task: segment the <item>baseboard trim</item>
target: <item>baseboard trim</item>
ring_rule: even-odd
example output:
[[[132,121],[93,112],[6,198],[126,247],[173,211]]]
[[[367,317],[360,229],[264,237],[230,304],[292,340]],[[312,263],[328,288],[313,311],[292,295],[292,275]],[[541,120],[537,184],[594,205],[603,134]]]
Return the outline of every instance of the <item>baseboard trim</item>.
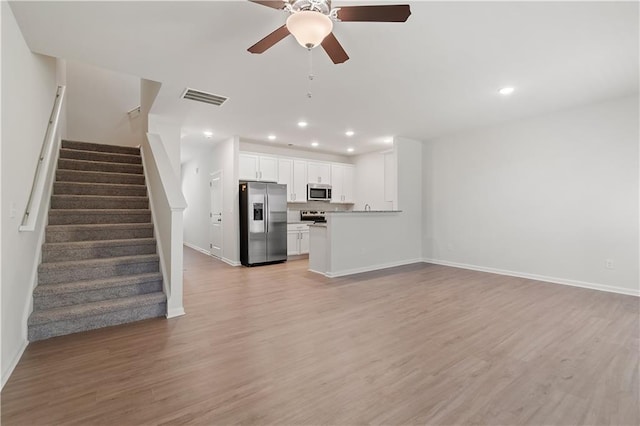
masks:
[[[232,266],[236,267],[241,265],[242,264],[238,261],[234,261],[223,257],[219,259],[226,263]]]
[[[374,265],[346,270],[334,272],[319,273],[324,275],[329,278],[334,278],[367,272],[407,265],[410,264],[419,263],[423,260],[418,258],[419,259],[411,259],[387,263]],[[311,272],[317,272],[316,270]]]
[[[208,251],[200,247],[190,243],[183,241],[183,245],[190,248],[207,255],[211,255],[210,251]]]
[[[25,339],[23,339],[18,350],[12,359],[6,371],[2,371],[2,377],[1,381],[0,390],[2,390],[4,386],[7,382],[20,360],[29,342]]]
[[[168,319],[185,315],[186,313],[183,307],[179,307],[181,308],[174,308],[167,311],[166,318]]]
[[[495,268],[460,263],[437,259],[423,258],[422,262],[471,270],[529,279],[556,284],[565,285],[601,291],[640,297],[640,290],[634,290],[622,287],[613,286],[602,284],[560,278],[534,274],[506,270]]]

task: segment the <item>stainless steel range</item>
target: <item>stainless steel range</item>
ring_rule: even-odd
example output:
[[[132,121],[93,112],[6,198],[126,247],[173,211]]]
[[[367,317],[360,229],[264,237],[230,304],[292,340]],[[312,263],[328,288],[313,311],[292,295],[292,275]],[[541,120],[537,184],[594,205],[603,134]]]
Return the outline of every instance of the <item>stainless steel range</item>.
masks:
[[[300,211],[300,221],[321,222],[326,222],[326,216],[324,211]]]

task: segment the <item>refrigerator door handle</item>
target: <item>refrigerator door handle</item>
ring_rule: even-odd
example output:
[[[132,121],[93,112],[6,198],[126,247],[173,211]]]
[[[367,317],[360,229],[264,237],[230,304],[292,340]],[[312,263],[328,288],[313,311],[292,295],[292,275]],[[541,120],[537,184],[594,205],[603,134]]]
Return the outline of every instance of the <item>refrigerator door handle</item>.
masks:
[[[264,198],[265,211],[266,213],[264,217],[264,222],[265,226],[264,227],[265,231],[263,232],[268,233],[268,229],[270,217],[270,213],[268,203],[268,195],[265,195]]]

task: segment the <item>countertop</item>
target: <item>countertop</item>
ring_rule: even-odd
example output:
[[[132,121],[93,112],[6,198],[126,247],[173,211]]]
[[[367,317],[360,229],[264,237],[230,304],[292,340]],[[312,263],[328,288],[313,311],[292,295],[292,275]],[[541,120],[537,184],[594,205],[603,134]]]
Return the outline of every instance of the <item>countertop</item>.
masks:
[[[353,210],[349,211],[327,211],[326,214],[336,214],[355,213],[399,213],[403,211],[401,210]]]

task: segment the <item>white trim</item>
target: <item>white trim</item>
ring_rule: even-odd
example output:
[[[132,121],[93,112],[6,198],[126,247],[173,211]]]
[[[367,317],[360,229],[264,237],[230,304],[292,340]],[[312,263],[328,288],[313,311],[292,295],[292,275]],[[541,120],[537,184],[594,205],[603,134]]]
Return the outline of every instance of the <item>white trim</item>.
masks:
[[[183,242],[184,245],[190,248],[216,259],[235,267],[236,266],[241,266],[241,262],[231,260],[223,257],[219,257],[215,256],[210,252],[195,245],[187,242]]]
[[[183,245],[190,248],[207,255],[212,256],[210,252],[202,248],[190,243],[183,241]]]
[[[472,265],[436,259],[422,258],[423,262],[459,268],[510,276],[557,284],[615,293],[640,297],[640,289],[636,290],[623,287],[613,286],[608,285],[554,277],[499,269],[495,268]]]
[[[241,266],[241,263],[238,261],[234,261],[224,257],[220,258],[216,258],[230,265],[235,267],[237,266]]]
[[[0,391],[4,386],[13,372],[21,358],[29,342],[25,339],[23,339],[18,350],[12,359],[6,371],[2,372],[2,382],[0,387]]]
[[[334,272],[328,272],[324,273],[320,272],[319,273],[329,278],[333,278],[356,274],[378,270],[390,268],[407,265],[410,264],[419,263],[423,260],[418,258],[416,259],[410,259],[387,263],[368,266],[364,267],[345,270]],[[318,272],[314,271],[308,270],[312,272]]]
[[[160,267],[163,278],[163,290],[166,296],[170,297],[170,289],[167,284],[170,281],[166,265],[167,260],[164,259],[164,253],[161,240],[158,236],[156,231],[159,227],[157,221],[155,212],[153,206],[155,206],[151,189],[150,191],[149,184],[150,180],[148,174],[147,160],[145,157],[144,150],[140,146],[140,153],[143,166],[143,174],[145,178],[145,186],[147,190],[147,195],[149,202],[153,227],[153,231],[156,241]]]
[[[184,315],[186,314],[183,308],[175,308],[171,309],[168,309],[167,311],[166,318],[168,319]]]

